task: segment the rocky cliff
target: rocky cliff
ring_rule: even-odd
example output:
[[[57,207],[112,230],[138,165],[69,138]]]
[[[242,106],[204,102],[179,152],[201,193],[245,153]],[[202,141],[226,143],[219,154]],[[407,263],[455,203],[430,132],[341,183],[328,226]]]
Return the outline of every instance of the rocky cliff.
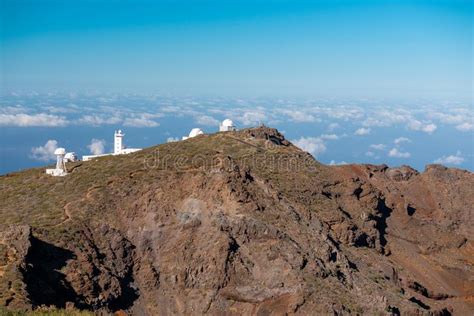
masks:
[[[185,141],[165,144],[128,155],[109,157],[69,165],[70,174],[64,178],[47,176],[42,168],[0,176],[0,304],[12,310],[34,309],[39,306],[75,307],[104,313],[123,312],[137,315],[210,314],[240,314],[259,315],[282,314],[361,314],[466,315],[474,313],[474,222],[472,206],[474,201],[474,175],[467,171],[430,164],[422,174],[409,167],[392,168],[370,165],[325,166],[294,146],[274,129],[263,127],[243,131],[202,135]]]

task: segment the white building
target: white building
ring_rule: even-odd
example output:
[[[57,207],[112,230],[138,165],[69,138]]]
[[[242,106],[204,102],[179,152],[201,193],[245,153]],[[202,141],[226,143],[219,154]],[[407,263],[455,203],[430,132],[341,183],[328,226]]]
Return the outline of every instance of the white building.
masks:
[[[113,155],[113,153],[104,153],[106,154],[92,155],[83,155],[82,158],[83,161],[89,161],[96,158],[107,156]]]
[[[74,153],[76,152],[69,152],[65,154],[64,159],[65,162],[74,162],[78,160],[78,158],[76,154]]]
[[[141,148],[126,148],[123,143],[123,137],[126,135],[120,130],[116,130],[114,134],[114,151],[113,153],[109,153],[98,155],[87,155],[83,156],[83,161],[87,161],[95,158],[112,155],[116,155],[127,154],[135,152],[141,150]]]
[[[123,149],[124,149],[123,142],[123,136],[124,138],[125,134],[123,134],[121,130],[116,130],[114,134],[114,155],[121,154]]]
[[[184,136],[183,135],[182,140],[187,140],[185,139],[196,137],[196,136],[204,134],[202,130],[199,128],[193,128],[190,132],[188,136]]]
[[[221,123],[220,123],[219,127],[219,131],[222,132],[232,131],[236,131],[236,128],[232,120],[228,119],[226,119]]]
[[[53,176],[63,176],[67,175],[67,171],[65,163],[65,159],[66,152],[64,148],[57,148],[54,153],[55,154],[57,158],[56,167],[55,169],[46,169],[46,174],[49,174]]]

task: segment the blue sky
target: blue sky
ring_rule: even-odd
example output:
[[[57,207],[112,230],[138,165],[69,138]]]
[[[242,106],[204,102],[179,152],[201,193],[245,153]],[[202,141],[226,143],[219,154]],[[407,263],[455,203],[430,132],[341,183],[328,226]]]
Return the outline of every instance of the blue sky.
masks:
[[[196,126],[209,133],[216,132],[219,120],[232,118],[240,128],[254,126],[261,122],[278,128],[295,144],[326,164],[355,163],[386,163],[392,166],[409,164],[421,171],[425,165],[435,162],[474,171],[473,51],[473,1],[406,1],[342,1],[254,0],[186,1],[0,0],[0,164],[0,174],[52,163],[54,149],[60,145],[81,155],[111,151],[113,130],[125,129],[127,144],[132,147],[146,147],[178,139]]]
[[[161,92],[198,95],[266,96],[285,95],[291,96],[420,97],[470,99],[472,92],[472,33],[473,1],[266,1],[111,1],[48,1],[2,0],[1,17],[0,58],[2,73],[1,84],[2,92],[13,90],[35,90]]]

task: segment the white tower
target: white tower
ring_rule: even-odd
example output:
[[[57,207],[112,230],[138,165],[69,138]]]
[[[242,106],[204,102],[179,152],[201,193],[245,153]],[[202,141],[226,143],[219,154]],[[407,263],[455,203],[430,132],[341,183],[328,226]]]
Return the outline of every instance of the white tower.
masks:
[[[57,148],[54,153],[56,156],[57,157],[56,170],[61,170],[65,171],[66,169],[64,159],[64,157],[66,153],[65,148]]]
[[[114,155],[121,154],[124,148],[123,147],[123,136],[124,138],[125,134],[123,134],[121,130],[117,130],[119,131],[115,131],[114,138]]]
[[[57,158],[56,167],[55,169],[46,169],[46,173],[51,175],[54,176],[63,176],[67,175],[67,170],[65,164],[65,160],[64,158],[66,154],[66,152],[64,148],[57,148],[54,153],[55,154]]]

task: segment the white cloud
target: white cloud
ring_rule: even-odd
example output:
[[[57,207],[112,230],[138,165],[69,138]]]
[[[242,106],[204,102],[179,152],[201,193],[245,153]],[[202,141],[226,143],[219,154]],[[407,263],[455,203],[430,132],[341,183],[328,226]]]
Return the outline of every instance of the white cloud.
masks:
[[[438,127],[434,124],[432,123],[427,125],[426,125],[421,129],[422,131],[430,134],[436,130],[437,128]]]
[[[64,107],[58,106],[46,106],[48,107],[44,107],[44,109],[49,111],[51,113],[73,113],[77,112],[77,109],[69,107],[69,106]]]
[[[19,104],[18,104],[14,106],[7,106],[1,105],[1,112],[4,114],[20,114],[28,110],[23,106]]]
[[[286,115],[289,120],[295,122],[314,122],[317,120],[312,114],[299,110],[290,110],[284,109],[278,111],[285,115]]]
[[[371,130],[370,128],[365,128],[364,127],[357,129],[354,133],[354,135],[362,136],[370,134]]]
[[[104,118],[100,116],[96,115],[84,115],[76,121],[77,124],[82,125],[93,125],[91,126],[109,125],[118,124],[122,122],[122,120],[120,117],[114,116],[108,118]]]
[[[123,123],[124,126],[135,127],[155,127],[159,126],[159,123],[142,116],[143,117],[138,117],[126,118]]]
[[[81,125],[101,126],[102,125],[114,125],[123,124],[124,126],[137,127],[155,127],[160,124],[152,119],[157,118],[164,116],[160,113],[153,114],[147,113],[130,113],[130,116],[123,119],[123,114],[121,111],[114,108],[109,109],[109,107],[101,106],[102,114],[84,115],[75,121],[76,124]],[[110,112],[112,113],[109,115],[103,113]]]
[[[437,127],[435,124],[431,123],[423,123],[420,121],[415,119],[411,119],[408,123],[408,128],[415,131],[421,131],[425,132],[429,134],[433,133],[437,128]]]
[[[348,163],[344,161],[338,162],[334,161],[336,160],[331,160],[329,164],[329,165],[333,166],[338,165],[347,165]]]
[[[339,136],[335,134],[322,134],[320,137],[321,139],[326,140],[338,140],[339,138]]]
[[[398,145],[403,142],[407,142],[409,143],[412,141],[408,138],[404,137],[398,137],[400,138],[396,138],[394,141],[394,143]]]
[[[363,126],[374,126],[387,127],[391,126],[395,124],[406,124],[407,128],[411,130],[425,132],[430,134],[434,132],[437,128],[436,124],[432,123],[428,121],[421,121],[414,117],[414,111],[402,108],[400,109],[380,109],[376,110],[372,113],[368,113],[367,119],[363,121]]]
[[[470,131],[474,131],[474,124],[466,122],[461,124],[460,124],[456,126],[456,128],[457,130],[465,132]]]
[[[365,153],[366,156],[371,157],[375,156],[374,152],[369,151]]]
[[[182,106],[172,105],[168,105],[160,108],[160,111],[167,113],[171,113],[178,114],[182,113],[184,110]]]
[[[435,160],[434,163],[452,165],[458,165],[462,164],[465,160],[462,156],[460,151],[456,151],[458,152],[454,155],[444,156]]]
[[[393,148],[389,151],[388,155],[389,157],[402,158],[407,158],[411,157],[411,154],[408,152],[403,152],[401,151],[397,148]]]
[[[41,161],[45,161],[45,162],[56,159],[55,158],[54,152],[58,147],[58,142],[55,140],[48,140],[45,144],[44,146],[40,146],[32,148],[31,150],[31,154],[30,158]]]
[[[316,157],[320,154],[325,152],[326,150],[326,146],[324,142],[321,138],[309,137],[301,137],[300,139],[292,141],[294,145],[310,153],[314,156]]]
[[[19,114],[0,114],[0,126],[7,126],[30,127],[38,126],[49,127],[54,127],[67,126],[68,122],[65,117],[55,115],[45,114],[43,113],[30,115],[28,114],[21,113]]]
[[[180,140],[178,137],[168,137],[167,139],[167,143],[174,142],[176,142]]]
[[[460,124],[464,122],[466,118],[466,113],[458,113],[454,114],[450,113],[434,112],[429,114],[431,115],[430,116],[439,120],[444,123],[451,124]]]
[[[87,146],[92,154],[95,155],[100,155],[104,153],[105,151],[105,140],[101,139],[92,139],[90,144]]]
[[[330,106],[332,107],[319,108],[319,110],[325,112],[328,117],[345,121],[349,121],[363,117],[363,109],[356,107],[352,107],[342,106],[334,107]]]
[[[252,125],[256,125],[265,121],[266,121],[267,117],[263,110],[257,110],[253,111],[248,111],[244,112],[238,120],[244,125],[247,126]]]
[[[386,147],[386,145],[382,144],[371,144],[369,147],[376,150],[384,150]]]
[[[405,109],[377,109],[372,113],[368,113],[367,119],[363,123],[364,126],[372,126],[387,127],[396,124],[402,123],[407,121],[411,119],[411,113]]]
[[[328,131],[332,131],[338,128],[339,128],[340,125],[337,123],[330,123],[328,126]]]
[[[210,116],[206,115],[200,115],[195,118],[196,123],[201,124],[199,125],[213,126],[217,126],[219,125],[219,121],[216,119]]]

